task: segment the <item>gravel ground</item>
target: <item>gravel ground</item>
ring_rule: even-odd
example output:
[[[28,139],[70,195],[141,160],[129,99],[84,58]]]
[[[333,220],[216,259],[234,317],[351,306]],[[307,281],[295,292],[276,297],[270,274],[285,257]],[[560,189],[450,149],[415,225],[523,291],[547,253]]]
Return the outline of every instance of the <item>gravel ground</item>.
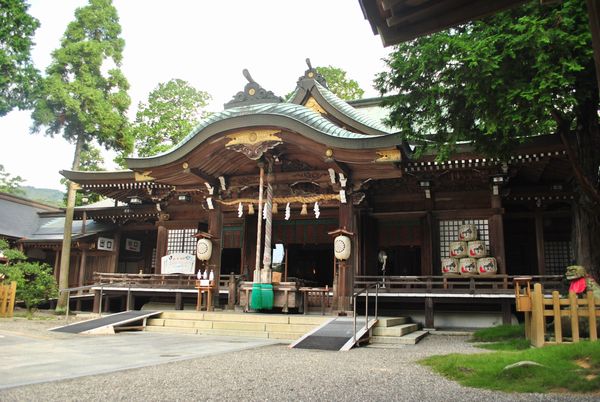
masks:
[[[483,352],[466,342],[467,336],[430,335],[417,345],[392,348],[360,348],[347,352],[337,352],[291,349],[283,344],[136,369],[55,382],[19,387],[0,391],[0,401],[81,401],[121,400],[132,401],[196,400],[347,401],[364,400],[375,401],[598,401],[598,395],[546,394],[510,394],[462,387],[433,373],[415,361],[431,355],[453,353],[479,353]],[[49,337],[74,335],[53,334],[42,330],[57,325],[56,321],[2,320],[2,330],[29,336]]]

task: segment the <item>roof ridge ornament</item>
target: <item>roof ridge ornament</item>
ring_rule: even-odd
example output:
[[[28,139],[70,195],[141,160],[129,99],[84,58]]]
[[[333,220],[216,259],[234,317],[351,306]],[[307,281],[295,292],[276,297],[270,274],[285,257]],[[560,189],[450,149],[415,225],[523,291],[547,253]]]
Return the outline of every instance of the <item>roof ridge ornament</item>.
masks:
[[[297,82],[297,86],[300,86],[301,81],[307,79],[314,80],[323,86],[328,88],[326,80],[317,70],[317,69],[313,67],[311,63],[310,58],[306,58],[306,63],[308,67],[303,76],[299,77]]]
[[[247,69],[243,69],[243,75],[248,81],[244,88],[244,90],[237,93],[232,100],[224,104],[224,108],[227,109],[242,106],[267,103],[279,103],[284,102],[282,98],[276,95],[271,91],[267,91],[254,80]]]

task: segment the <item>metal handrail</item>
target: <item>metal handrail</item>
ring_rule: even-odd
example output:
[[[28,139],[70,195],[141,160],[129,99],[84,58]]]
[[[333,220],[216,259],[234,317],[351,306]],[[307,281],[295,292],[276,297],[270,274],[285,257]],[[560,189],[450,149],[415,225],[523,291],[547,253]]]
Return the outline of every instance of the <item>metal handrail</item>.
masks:
[[[75,291],[89,289],[99,286],[95,284],[93,285],[89,285],[70,288],[59,289],[59,294],[67,291],[67,297],[66,316],[65,321],[68,325],[69,320],[70,302],[70,297],[71,291]],[[100,284],[100,288],[99,311],[99,315],[102,316],[102,310],[103,288],[103,284]]]
[[[365,328],[369,327],[368,326],[369,320],[368,316],[369,298],[369,289],[374,287],[376,289],[375,294],[375,320],[379,319],[378,318],[378,292],[381,285],[379,282],[369,285],[358,291],[354,293],[352,297],[353,299],[353,342],[356,343],[356,330],[357,312],[356,310],[357,298],[360,294],[364,293],[366,294],[365,301]]]

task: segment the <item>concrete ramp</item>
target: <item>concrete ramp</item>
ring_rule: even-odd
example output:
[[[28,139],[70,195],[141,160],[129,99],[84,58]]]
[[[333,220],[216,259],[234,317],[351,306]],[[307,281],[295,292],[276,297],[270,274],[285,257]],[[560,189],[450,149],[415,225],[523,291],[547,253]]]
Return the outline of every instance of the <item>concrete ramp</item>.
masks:
[[[306,334],[291,345],[290,348],[314,349],[327,350],[346,351],[353,347],[357,341],[366,334],[369,330],[378,321],[373,319],[369,321],[368,325],[365,325],[365,319],[361,318],[357,319],[356,326],[356,338],[354,338],[354,329],[353,318],[343,317],[338,317],[329,321],[312,331]]]
[[[160,311],[140,311],[133,310],[109,315],[98,318],[75,323],[50,329],[50,331],[77,334],[115,334],[115,327],[123,326],[138,321],[143,321],[143,325],[145,326],[147,318],[163,313]]]

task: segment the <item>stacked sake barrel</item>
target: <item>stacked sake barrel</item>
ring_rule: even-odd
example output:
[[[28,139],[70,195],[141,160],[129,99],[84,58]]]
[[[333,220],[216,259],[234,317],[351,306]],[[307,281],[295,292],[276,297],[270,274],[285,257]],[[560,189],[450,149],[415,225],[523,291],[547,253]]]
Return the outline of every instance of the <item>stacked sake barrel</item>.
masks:
[[[449,257],[442,258],[442,273],[445,275],[458,274],[466,276],[473,275],[492,275],[497,273],[497,263],[495,257],[488,257],[485,242],[481,240],[477,240],[477,229],[475,225],[469,224],[460,226],[458,236],[458,241],[450,243]]]

